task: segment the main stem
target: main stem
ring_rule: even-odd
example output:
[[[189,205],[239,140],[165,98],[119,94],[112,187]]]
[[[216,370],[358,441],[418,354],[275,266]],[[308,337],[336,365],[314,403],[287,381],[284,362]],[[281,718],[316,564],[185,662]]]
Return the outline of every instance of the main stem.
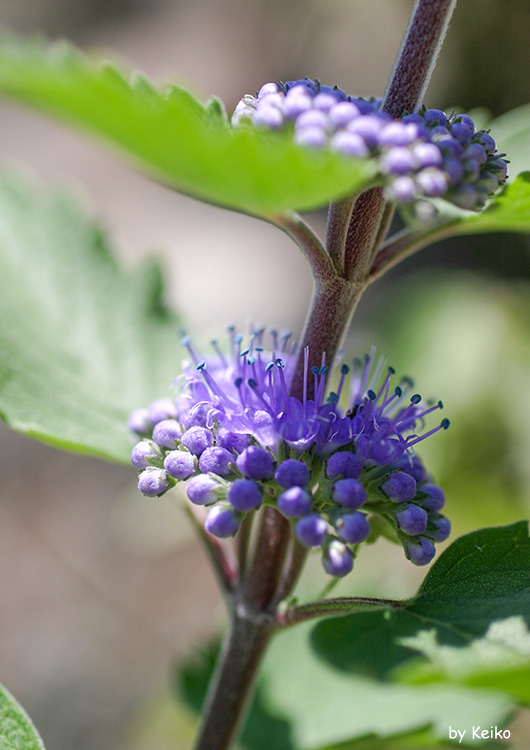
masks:
[[[277,600],[274,595],[288,579],[294,583],[297,571],[291,562],[288,576],[281,577],[289,537],[285,520],[272,508],[259,532],[252,568],[245,582],[234,593],[230,624],[204,709],[204,721],[195,750],[228,750],[240,726],[262,656],[274,631]],[[327,235],[327,257],[320,252],[314,239],[297,230],[298,243],[305,248],[309,241],[309,252],[305,252],[315,278],[314,296],[302,338],[301,351],[291,388],[292,395],[302,397],[304,373],[304,348],[309,349],[311,363],[320,366],[323,353],[331,366],[348,329],[357,303],[367,283],[373,257],[383,239],[385,222],[388,212],[382,191],[377,188],[358,197],[351,211],[348,205],[331,212]],[[383,102],[383,108],[395,118],[419,108],[457,0],[417,0]],[[290,592],[281,590],[286,597]],[[304,558],[300,556],[300,567]]]
[[[262,657],[276,626],[273,617],[250,610],[244,602],[238,602],[233,610],[231,620],[227,628],[216,671],[211,682],[203,711],[205,719],[195,746],[197,750],[224,750],[230,747],[237,733],[251,695],[255,679]]]

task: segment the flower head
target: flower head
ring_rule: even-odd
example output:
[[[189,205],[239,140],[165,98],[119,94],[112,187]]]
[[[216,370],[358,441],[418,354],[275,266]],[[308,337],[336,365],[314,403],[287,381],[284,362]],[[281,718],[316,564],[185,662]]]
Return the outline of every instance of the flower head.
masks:
[[[210,355],[199,355],[188,336],[182,340],[190,355],[175,383],[176,397],[169,402],[144,411],[161,417],[155,424],[136,418],[130,422],[144,438],[133,450],[131,460],[140,471],[139,489],[150,496],[162,494],[178,480],[188,480],[188,498],[195,504],[213,506],[207,527],[210,533],[225,537],[237,532],[242,516],[268,503],[292,521],[297,538],[307,547],[322,547],[324,568],[336,576],[350,571],[356,547],[370,534],[369,515],[379,515],[392,526],[409,559],[418,564],[428,563],[433,541],[443,540],[449,533],[448,521],[439,512],[443,505],[443,492],[433,484],[414,451],[417,444],[450,424],[446,419],[428,430],[423,422],[428,415],[441,409],[443,403],[425,403],[407,378],[392,386],[394,370],[375,358],[375,351],[331,374],[324,357],[320,367],[308,368],[308,351],[304,359],[303,398],[292,397],[289,390],[297,358],[297,348],[288,333],[269,332],[267,349],[265,330],[253,330],[247,343],[235,329],[229,329],[229,346],[226,352],[213,340]],[[325,381],[335,374],[336,389],[328,392]]]
[[[349,96],[337,87],[322,86],[318,80],[305,79],[265,84],[255,96],[245,95],[236,107],[232,119],[233,126],[241,125],[246,121],[261,129],[292,130],[294,141],[300,145],[316,149],[327,148],[350,157],[375,159],[389,199],[401,203],[409,203],[418,198],[443,198],[464,209],[480,210],[488,199],[507,178],[507,161],[497,152],[495,142],[488,131],[475,129],[474,121],[467,115],[447,114],[440,110],[423,108],[417,112],[394,120],[380,108],[382,101],[373,97],[369,99]]]

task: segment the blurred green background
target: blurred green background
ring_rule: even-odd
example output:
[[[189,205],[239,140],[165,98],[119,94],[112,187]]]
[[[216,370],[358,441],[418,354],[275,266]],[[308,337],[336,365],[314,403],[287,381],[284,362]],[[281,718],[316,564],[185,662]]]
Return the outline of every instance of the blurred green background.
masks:
[[[0,564],[4,572],[0,679],[22,701],[52,749],[185,750],[194,727],[190,712],[172,701],[170,662],[216,634],[224,613],[213,580],[176,498],[153,502],[137,495],[134,470],[61,453],[0,428]],[[447,240],[406,261],[365,293],[345,350],[358,356],[374,343],[399,373],[412,375],[421,394],[442,399],[452,428],[422,445],[421,454],[446,492],[456,535],[484,525],[496,525],[527,517],[530,511],[530,243],[525,236],[496,235]],[[0,23],[15,30],[68,37],[84,47],[107,50],[161,82],[178,81],[204,97],[215,92],[232,108],[243,93],[256,91],[264,81],[309,75],[361,95],[382,93],[412,6],[412,0],[156,0],[146,4],[136,0],[2,0]],[[97,144],[18,106],[0,101],[0,156],[2,164],[35,173],[43,185],[72,184],[90,212],[102,219],[128,265],[149,253],[160,252],[167,269],[168,300],[185,312],[190,330],[204,339],[229,322],[261,321],[300,332],[312,285],[302,257],[282,234],[260,222],[197,203],[150,183]],[[530,7],[525,0],[460,0],[425,103],[437,107],[488,108],[494,116],[530,101]],[[360,556],[355,574],[337,592],[406,596],[412,594],[425,573],[407,564],[399,548],[381,542]],[[517,748],[530,745],[530,722],[523,716],[512,726]],[[313,594],[324,582],[316,559],[304,585]],[[324,212],[310,218],[322,232]]]

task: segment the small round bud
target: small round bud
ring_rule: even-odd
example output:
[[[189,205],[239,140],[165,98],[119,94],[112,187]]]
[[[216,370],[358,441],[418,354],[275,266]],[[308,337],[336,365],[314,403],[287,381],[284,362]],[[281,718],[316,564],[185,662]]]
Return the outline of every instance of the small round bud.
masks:
[[[219,486],[218,482],[211,477],[205,474],[201,474],[190,479],[186,487],[187,496],[191,502],[197,505],[207,505],[215,502],[219,499],[215,491]]]
[[[389,174],[402,175],[414,171],[416,164],[414,157],[410,149],[396,146],[392,148],[381,157],[381,170]]]
[[[277,84],[273,82],[270,82],[263,85],[260,89],[257,96],[258,99],[262,99],[272,94],[277,94],[279,90]]]
[[[499,181],[497,177],[492,173],[488,171],[481,171],[480,177],[478,181],[477,186],[485,191],[489,195],[494,193],[498,189],[499,185]]]
[[[496,149],[496,144],[495,140],[491,136],[491,135],[485,132],[481,132],[476,135],[476,142],[480,143],[483,146],[487,153],[489,155],[494,153]]]
[[[155,425],[153,431],[153,439],[157,444],[166,448],[175,448],[179,439],[182,437],[182,431],[178,422],[174,419],[170,419],[164,420]]]
[[[170,487],[170,482],[167,474],[163,469],[155,468],[147,468],[139,474],[138,481],[138,489],[145,495],[149,497],[159,496],[165,493]]]
[[[294,528],[295,534],[302,545],[309,547],[317,547],[321,546],[328,531],[329,526],[327,521],[323,517],[316,513],[312,513],[301,518],[297,521]]]
[[[401,147],[411,145],[418,137],[418,129],[414,123],[404,123],[398,120],[390,122],[384,127],[379,140],[381,146],[388,147]]]
[[[341,515],[335,523],[335,527],[340,537],[347,543],[355,544],[363,542],[368,536],[370,532],[370,526],[366,517],[363,513],[356,511]]]
[[[196,471],[197,465],[196,458],[190,453],[187,451],[175,450],[168,453],[164,461],[164,467],[169,475],[176,479],[183,480],[188,478]]]
[[[145,469],[162,462],[162,454],[157,445],[152,440],[142,440],[133,447],[130,456],[130,460],[133,466],[139,469]]]
[[[210,472],[223,477],[229,476],[232,472],[231,464],[236,460],[233,454],[224,448],[220,447],[207,447],[201,454],[199,461],[199,467],[202,473],[206,473]]]
[[[231,486],[227,494],[227,499],[231,504],[235,510],[242,512],[248,512],[256,509],[261,505],[262,499],[262,490],[259,484],[252,480],[246,479],[236,479]]]
[[[344,102],[337,103],[329,110],[329,117],[332,124],[337,128],[345,126],[360,115],[359,109],[351,102],[344,101]]]
[[[358,479],[361,474],[363,469],[363,465],[359,458],[354,453],[347,451],[339,451],[330,456],[327,462],[326,469],[326,476],[330,479],[335,479],[340,477],[347,478]]]
[[[445,113],[443,111],[434,109],[429,109],[425,111],[424,116],[425,121],[430,125],[441,126],[445,126],[447,122],[447,118]]]
[[[416,496],[417,488],[415,479],[408,473],[401,471],[397,471],[392,473],[386,481],[382,484],[381,488],[388,498],[394,502],[406,502],[411,500]]]
[[[343,91],[336,86],[320,85],[320,93],[332,96],[336,102],[341,102],[347,100],[347,96],[344,91]]]
[[[409,504],[397,510],[395,517],[399,528],[407,535],[415,536],[424,533],[427,527],[428,515],[426,511],[417,505]]]
[[[206,428],[208,423],[208,416],[211,406],[205,403],[203,404],[197,404],[184,415],[180,415],[180,420],[186,430],[190,429],[191,427],[198,426]]]
[[[291,120],[294,120],[304,112],[310,110],[312,107],[312,100],[305,90],[300,90],[296,88],[289,91],[284,101],[283,109],[285,117]]]
[[[451,193],[451,201],[457,206],[463,209],[472,210],[476,207],[477,201],[477,191],[471,184],[462,184]]]
[[[464,176],[464,169],[462,163],[456,158],[449,157],[444,159],[442,167],[443,171],[447,174],[450,184],[453,185],[460,183]]]
[[[150,432],[152,426],[148,416],[148,409],[135,409],[130,415],[128,421],[128,426],[131,431],[137,433],[139,436]]]
[[[407,542],[405,549],[406,556],[414,565],[422,566],[431,562],[435,555],[435,548],[432,542],[428,539],[424,537],[418,537]]]
[[[324,129],[316,127],[306,127],[308,128],[298,129],[295,133],[294,140],[298,145],[310,148],[324,148],[328,142],[328,138]]]
[[[355,509],[363,505],[367,498],[367,494],[365,489],[361,482],[356,479],[350,478],[336,480],[332,488],[332,495],[334,502],[344,507]]]
[[[323,555],[323,567],[328,574],[337,577],[343,577],[353,570],[353,555],[346,545],[338,540],[333,540],[325,549]]]
[[[216,438],[217,445],[228,450],[232,450],[238,453],[240,453],[250,445],[250,438],[249,434],[234,432],[224,428],[220,428],[217,433]]]
[[[395,201],[402,203],[409,203],[417,197],[418,192],[415,180],[411,176],[403,175],[392,179],[392,180],[386,191],[389,199]]]
[[[429,484],[422,484],[418,489],[420,492],[425,494],[421,501],[421,505],[428,511],[437,512],[443,508],[445,504],[445,495],[442,489],[435,485],[427,483]]]
[[[209,448],[213,442],[213,437],[210,431],[203,427],[197,426],[193,426],[182,435],[181,444],[196,456],[200,456],[206,448]]]
[[[463,151],[463,147],[460,142],[450,136],[437,140],[436,144],[441,150],[445,158],[452,158],[459,159],[462,155]]]
[[[353,119],[347,125],[347,132],[355,134],[362,138],[368,148],[376,148],[379,144],[379,139],[385,123],[382,119],[374,115],[369,115]]]
[[[331,123],[327,114],[319,110],[310,110],[300,114],[295,123],[296,130],[303,130],[311,128],[316,128],[327,132],[331,127]]]
[[[357,134],[351,133],[347,131],[338,131],[332,138],[330,144],[332,149],[337,152],[344,154],[353,158],[362,158],[368,155],[369,152],[366,144],[362,137]]]
[[[306,515],[311,512],[312,504],[312,498],[310,494],[301,487],[294,486],[287,489],[279,495],[277,502],[278,508],[283,515],[288,518],[298,518]]]
[[[433,167],[437,167],[441,166],[443,159],[440,148],[433,143],[419,143],[413,147],[412,152],[420,168]]]
[[[274,476],[277,483],[283,488],[288,488],[294,486],[298,486],[302,487],[308,484],[310,477],[310,471],[306,464],[302,461],[294,459],[287,459],[277,466]]]
[[[441,516],[437,518],[429,518],[429,528],[427,532],[428,536],[436,542],[443,542],[449,537],[451,530],[451,524],[448,518]]]
[[[473,143],[467,147],[464,153],[464,159],[472,159],[476,161],[481,166],[485,164],[487,160],[487,156],[486,151],[483,146],[478,143]]]
[[[462,146],[466,147],[471,141],[472,134],[468,127],[464,123],[460,122],[456,122],[451,125],[451,132],[453,136],[457,139]]]
[[[251,445],[242,452],[236,461],[237,467],[246,478],[258,480],[266,480],[272,478],[274,470],[274,461],[270,454],[265,450],[257,446]]]
[[[471,182],[476,182],[480,175],[480,165],[475,159],[470,158],[463,161],[464,173],[464,177],[466,181]]]
[[[335,106],[337,105],[337,100],[333,95],[329,93],[321,92],[314,98],[313,103],[315,109],[320,110],[327,113]]]
[[[405,455],[399,461],[397,465],[409,474],[414,477],[417,483],[424,482],[428,479],[428,475],[419,457],[416,455],[411,456]]]
[[[234,535],[239,528],[241,519],[239,515],[231,508],[218,505],[210,509],[205,521],[204,527],[207,532],[219,538],[228,538]]]
[[[258,127],[264,127],[274,129],[278,129],[284,126],[284,117],[281,111],[277,107],[270,105],[260,107],[256,112],[253,118],[253,123]],[[263,101],[267,102],[272,97],[268,97]]]
[[[316,82],[306,78],[294,81],[290,81],[285,84],[286,90],[288,92],[295,91],[300,92],[305,91],[312,97],[316,96],[318,92],[318,87]]]
[[[447,178],[444,173],[434,166],[430,168],[424,169],[416,175],[416,182],[418,186],[426,197],[436,197],[444,195],[447,191],[448,187],[448,183]]]
[[[175,419],[177,416],[175,403],[170,398],[165,398],[154,401],[148,408],[147,413],[148,419],[152,426],[156,425],[160,421],[172,418]]]
[[[493,172],[500,181],[505,180],[508,175],[508,170],[507,163],[501,158],[499,158],[488,162],[488,167],[489,171]]]
[[[475,131],[475,126],[472,118],[465,114],[461,114],[463,115],[458,115],[455,121],[458,121],[466,126],[469,130],[472,135]]]

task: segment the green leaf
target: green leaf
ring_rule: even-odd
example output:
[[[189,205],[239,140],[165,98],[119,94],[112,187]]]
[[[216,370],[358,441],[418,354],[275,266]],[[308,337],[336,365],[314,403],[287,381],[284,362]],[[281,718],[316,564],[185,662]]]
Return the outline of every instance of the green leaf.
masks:
[[[43,195],[18,180],[0,176],[0,315],[4,323],[0,328],[0,415],[14,429],[65,449],[127,462],[131,445],[126,422],[129,412],[165,395],[177,372],[177,320],[162,302],[162,283],[159,266],[151,261],[130,273],[120,267],[99,228],[86,218],[73,200],[65,194]]]
[[[31,720],[22,707],[6,689],[6,688],[0,685],[0,750],[45,750],[44,745],[38,733]]]
[[[309,642],[310,624],[304,624],[278,633],[265,657],[256,692],[240,742],[240,750],[263,750],[265,737],[267,747],[289,750],[374,750],[443,747],[450,725],[464,729],[478,723],[504,725],[510,713],[510,704],[504,697],[489,693],[477,693],[461,687],[390,685],[380,683],[365,677],[341,674],[321,661],[312,650]],[[199,711],[214,664],[214,652],[210,648],[193,662],[186,665],[178,678],[178,693],[195,711]]]
[[[203,105],[184,89],[174,86],[160,91],[143,76],[135,75],[130,79],[116,67],[93,61],[65,43],[48,46],[41,41],[23,41],[4,35],[0,40],[0,91],[88,130],[118,146],[151,174],[168,185],[201,199],[246,212],[267,215],[289,209],[312,209],[367,185],[373,178],[375,167],[368,160],[357,161],[328,152],[319,153],[294,145],[291,137],[284,135],[265,135],[250,127],[230,128],[221,105],[215,98]]]
[[[415,650],[425,658],[405,665],[396,675],[397,680],[413,683],[426,683],[437,682],[463,684],[475,687],[501,690],[511,696],[519,703],[530,704],[530,634],[524,621],[519,617],[511,617],[491,624],[484,637],[473,640],[468,646],[458,647],[438,644],[435,630],[419,631],[414,637],[401,639],[401,644]]]
[[[387,677],[393,669],[418,656],[417,652],[407,645],[421,631],[433,631],[438,643],[455,647],[469,646],[475,639],[483,637],[492,623],[511,617],[521,617],[526,623],[530,622],[530,543],[526,521],[507,526],[480,530],[467,535],[455,541],[442,555],[431,569],[416,596],[396,608],[381,608],[374,612],[353,614],[324,621],[317,625],[312,636],[313,644],[321,656],[342,671],[367,674],[382,678]]]

